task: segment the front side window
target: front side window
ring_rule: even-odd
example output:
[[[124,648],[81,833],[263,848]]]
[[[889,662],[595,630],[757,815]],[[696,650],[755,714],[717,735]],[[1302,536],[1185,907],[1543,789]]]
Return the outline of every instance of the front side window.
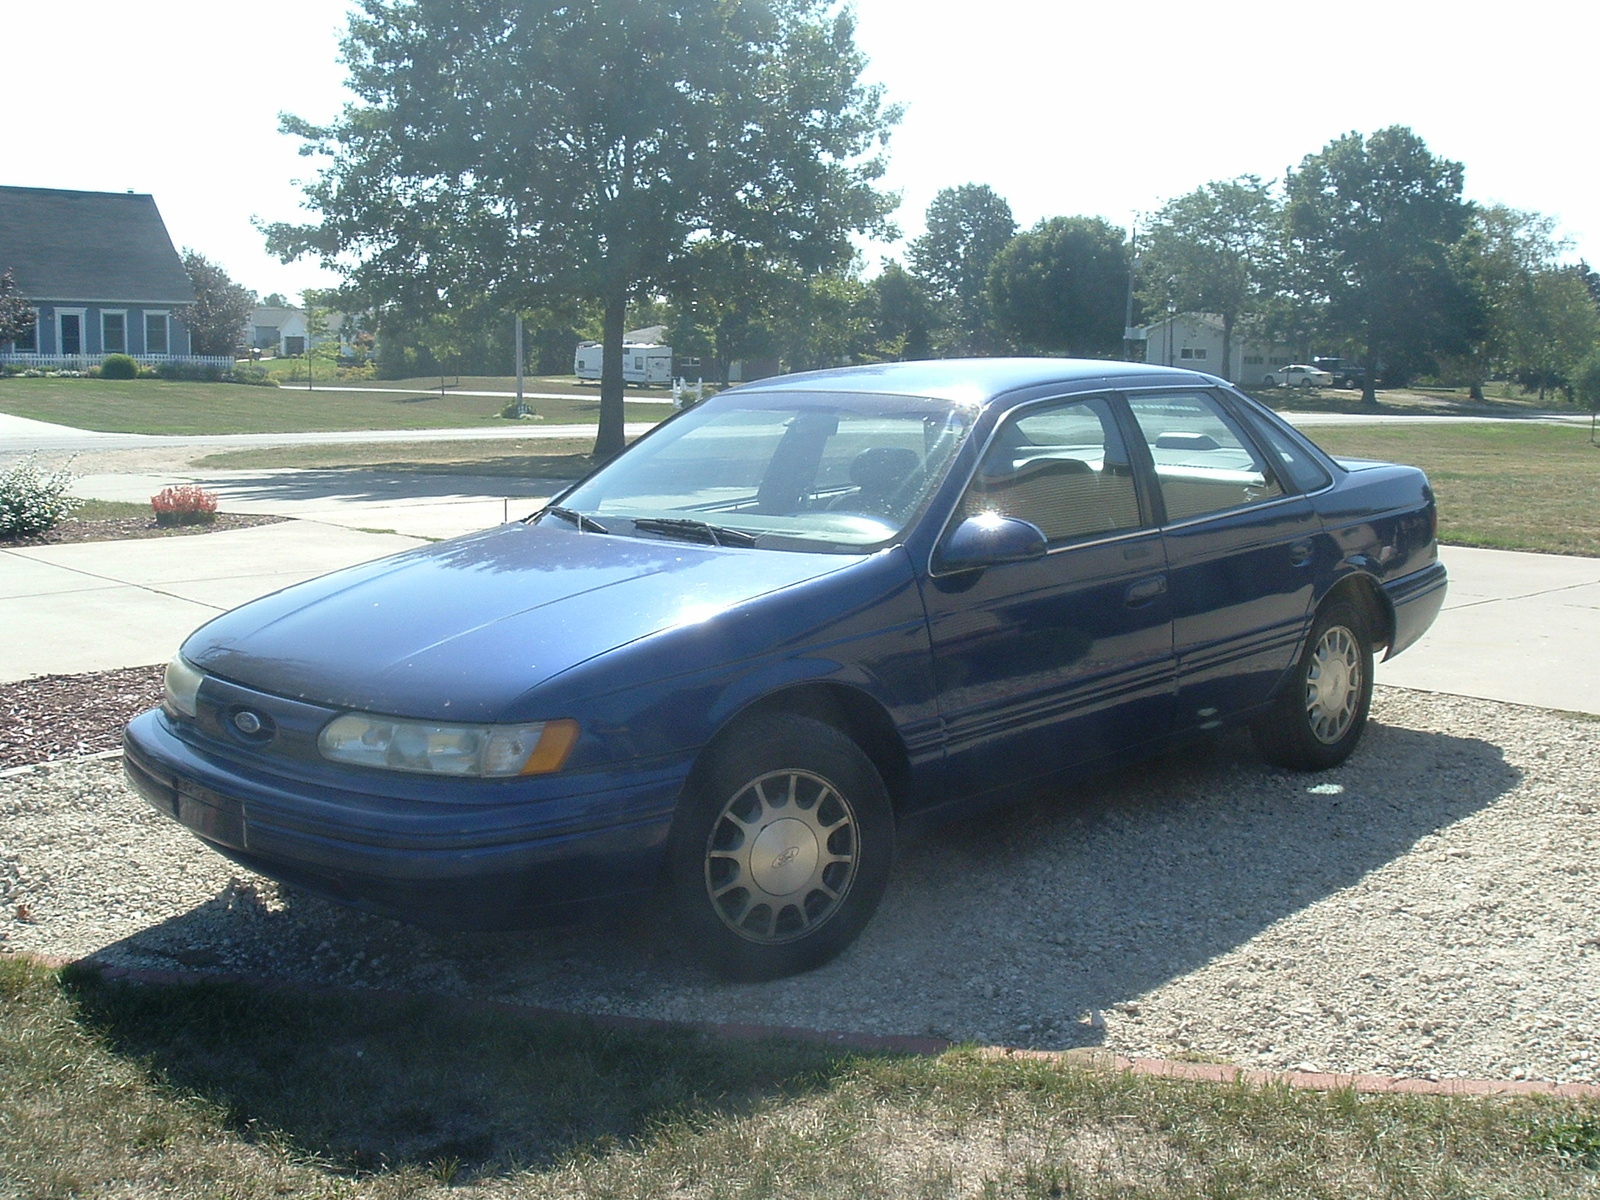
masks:
[[[559,500],[540,520],[571,523],[596,532],[675,538],[721,544],[832,552],[860,552],[899,537],[922,510],[966,436],[977,411],[962,405],[924,398],[859,394],[756,393],[718,396],[681,414]]]
[[[126,327],[126,314],[122,312],[103,312],[101,316],[102,336],[102,349],[104,353],[125,353],[127,348]]]
[[[1050,542],[1057,543],[1138,528],[1141,522],[1137,492],[1127,451],[1107,401],[1099,397],[1034,407],[1007,421],[995,434],[963,501],[962,516],[990,513],[1027,520],[1039,528]]]
[[[1130,405],[1153,458],[1168,521],[1175,522],[1280,497],[1284,493],[1276,477],[1214,397],[1204,392],[1178,392],[1130,396]]]

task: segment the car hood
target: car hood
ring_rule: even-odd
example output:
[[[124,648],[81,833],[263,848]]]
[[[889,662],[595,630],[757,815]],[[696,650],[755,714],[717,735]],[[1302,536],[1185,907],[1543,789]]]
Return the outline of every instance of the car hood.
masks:
[[[321,577],[246,604],[201,627],[183,645],[183,656],[204,670],[252,688],[321,705],[438,720],[493,721],[527,691],[585,661],[663,630],[698,621],[751,599],[847,568],[860,560],[855,556],[717,547],[589,533],[517,523],[407,552]]]

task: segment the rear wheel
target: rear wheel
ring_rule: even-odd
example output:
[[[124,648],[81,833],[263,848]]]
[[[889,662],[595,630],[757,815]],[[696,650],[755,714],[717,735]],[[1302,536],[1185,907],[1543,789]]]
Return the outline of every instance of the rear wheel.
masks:
[[[677,907],[698,951],[723,975],[746,980],[769,979],[808,970],[830,960],[853,942],[873,914],[886,887],[894,853],[894,819],[888,795],[873,764],[854,742],[829,725],[806,717],[782,714],[754,718],[739,725],[715,747],[682,801],[671,839],[671,880]]]
[[[1357,745],[1368,717],[1373,683],[1373,651],[1364,616],[1357,607],[1343,600],[1330,605],[1317,617],[1291,678],[1272,709],[1254,724],[1253,733],[1259,751],[1269,762],[1299,770],[1322,770],[1344,761]]]

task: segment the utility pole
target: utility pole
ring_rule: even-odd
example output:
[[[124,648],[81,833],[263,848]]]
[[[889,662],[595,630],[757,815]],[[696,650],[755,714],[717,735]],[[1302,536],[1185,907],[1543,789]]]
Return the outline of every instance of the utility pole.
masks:
[[[523,337],[523,318],[519,312],[515,317],[516,393],[515,415],[519,418],[527,414],[527,407],[524,401],[524,360]]]

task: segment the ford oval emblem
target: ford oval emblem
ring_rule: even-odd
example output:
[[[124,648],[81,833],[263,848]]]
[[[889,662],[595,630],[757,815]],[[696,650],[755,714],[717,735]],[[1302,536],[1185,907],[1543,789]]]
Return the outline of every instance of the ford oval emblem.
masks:
[[[242,733],[248,736],[257,736],[263,731],[263,723],[260,717],[252,711],[242,710],[234,715],[233,722],[236,728]]]

